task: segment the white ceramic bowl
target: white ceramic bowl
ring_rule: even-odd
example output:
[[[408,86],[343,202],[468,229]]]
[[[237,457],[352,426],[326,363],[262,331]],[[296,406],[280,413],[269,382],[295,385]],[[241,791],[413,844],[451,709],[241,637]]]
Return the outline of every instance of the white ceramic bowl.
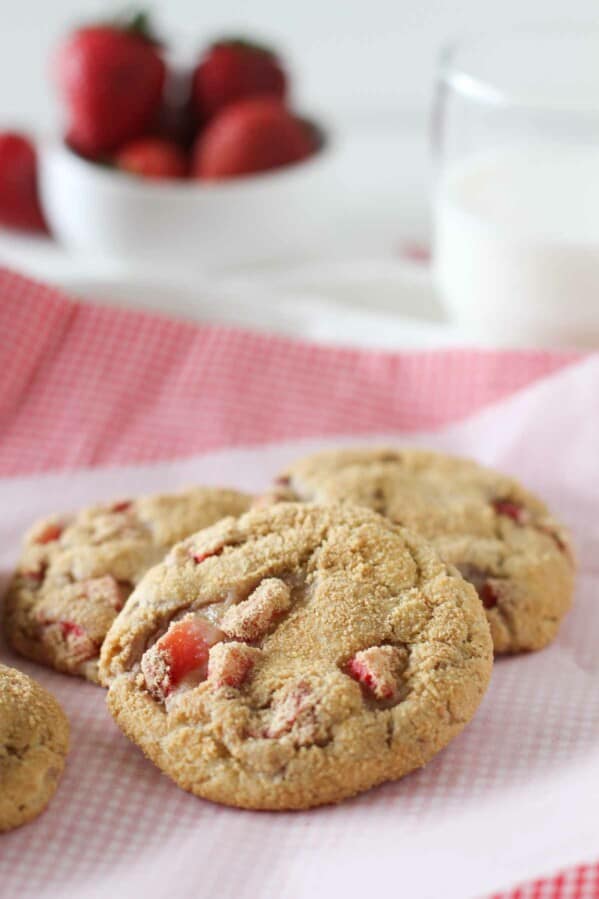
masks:
[[[196,267],[263,261],[273,257],[294,257],[318,248],[334,229],[336,203],[332,195],[335,153],[329,143],[306,161],[270,172],[225,181],[202,184],[196,181],[148,181],[88,162],[73,153],[59,140],[47,140],[40,147],[40,186],[42,205],[53,233],[67,248],[95,255],[178,264]]]

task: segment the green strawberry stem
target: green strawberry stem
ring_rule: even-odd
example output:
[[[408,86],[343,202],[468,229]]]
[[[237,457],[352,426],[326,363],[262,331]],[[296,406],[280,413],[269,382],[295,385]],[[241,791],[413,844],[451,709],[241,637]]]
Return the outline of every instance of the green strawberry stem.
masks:
[[[153,45],[160,46],[162,42],[158,38],[154,30],[150,13],[146,10],[140,9],[132,9],[117,18],[114,22],[115,27],[130,34],[134,35]]]

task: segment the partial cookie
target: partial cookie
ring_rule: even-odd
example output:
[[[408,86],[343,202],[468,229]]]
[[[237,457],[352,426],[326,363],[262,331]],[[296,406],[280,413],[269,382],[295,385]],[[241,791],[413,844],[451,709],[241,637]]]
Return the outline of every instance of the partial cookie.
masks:
[[[253,511],[237,520],[225,520],[177,545],[139,584],[111,629],[102,649],[101,676],[109,684],[108,705],[119,726],[177,785],[202,797],[233,806],[262,809],[304,808],[335,802],[424,765],[470,721],[488,685],[492,662],[492,645],[488,625],[476,592],[421,539],[367,509],[282,503]]]
[[[77,514],[49,519],[37,523],[26,537],[22,556],[6,597],[4,620],[6,634],[13,647],[24,656],[64,672],[97,681],[98,656],[104,636],[132,590],[149,568],[161,560],[172,544],[228,515],[239,515],[248,508],[250,497],[233,490],[214,488],[193,488],[182,492],[123,500],[81,511]]]
[[[300,460],[278,476],[273,491],[258,502],[263,503],[279,499],[325,503],[342,502],[364,505],[417,532],[432,541],[445,560],[456,565],[464,577],[474,584],[485,607],[497,654],[541,649],[553,640],[573,599],[574,561],[567,531],[551,517],[543,502],[521,487],[516,481],[472,461],[421,450],[384,448],[325,451]]]
[[[64,768],[69,742],[69,726],[66,716],[53,696],[36,682],[17,670],[0,665],[0,832],[15,828],[33,819],[44,809],[54,794]]]

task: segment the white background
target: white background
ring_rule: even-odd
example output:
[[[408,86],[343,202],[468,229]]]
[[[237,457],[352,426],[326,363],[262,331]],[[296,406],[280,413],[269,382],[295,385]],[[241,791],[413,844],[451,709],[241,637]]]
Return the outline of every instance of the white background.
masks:
[[[488,30],[509,24],[538,21],[552,23],[599,22],[599,10],[595,0],[429,0],[253,0],[219,0],[211,3],[201,0],[164,0],[149,4],[177,46],[189,48],[199,47],[212,36],[224,32],[253,33],[269,39],[287,53],[298,76],[298,100],[314,109],[324,108],[337,120],[387,120],[391,125],[395,116],[417,116],[421,123],[431,92],[435,57],[440,43],[466,31]],[[0,0],[0,125],[29,124],[46,127],[53,123],[52,95],[47,77],[50,50],[73,23],[104,16],[126,4],[93,0]]]

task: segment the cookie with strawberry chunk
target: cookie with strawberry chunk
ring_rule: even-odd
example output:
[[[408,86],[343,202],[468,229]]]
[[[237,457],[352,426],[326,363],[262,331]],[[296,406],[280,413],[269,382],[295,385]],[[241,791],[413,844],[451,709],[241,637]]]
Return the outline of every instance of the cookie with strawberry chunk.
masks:
[[[118,725],[152,761],[184,789],[211,800],[233,806],[261,809],[305,808],[335,802],[424,765],[470,722],[488,684],[492,662],[492,643],[486,618],[475,590],[421,538],[367,509],[341,505],[326,507],[297,503],[282,503],[255,509],[237,519],[226,519],[176,545],[161,564],[152,569],[139,584],[104,639],[99,674],[109,687],[108,706]]]
[[[0,664],[0,832],[8,831],[28,822],[42,812],[54,794],[63,771],[69,744],[69,725],[63,710],[53,696],[40,685],[21,672]]]
[[[97,681],[99,651],[106,633],[134,587],[150,567],[159,562],[174,543],[226,516],[242,514],[249,505],[250,497],[233,490],[214,488],[193,488],[179,493],[157,495],[99,505],[75,514],[45,520],[36,524],[26,537],[22,556],[6,596],[4,618],[5,631],[12,646],[23,655],[63,672]]]
[[[465,459],[423,450],[382,447],[324,451],[301,459],[279,475],[271,492],[258,500],[262,504],[280,499],[313,502],[346,502],[371,507],[391,520],[413,529],[431,541],[446,561],[453,563],[476,588],[486,612],[497,653],[512,653],[542,649],[554,639],[572,601],[575,566],[568,533],[550,514],[544,503],[510,478]]]

